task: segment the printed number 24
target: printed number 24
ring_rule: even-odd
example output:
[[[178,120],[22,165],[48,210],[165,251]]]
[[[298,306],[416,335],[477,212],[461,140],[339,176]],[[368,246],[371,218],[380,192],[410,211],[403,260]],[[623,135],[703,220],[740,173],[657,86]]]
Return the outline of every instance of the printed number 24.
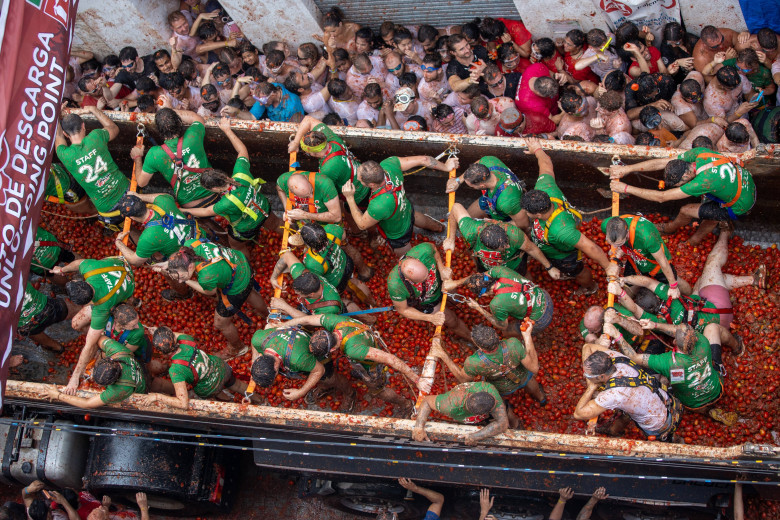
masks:
[[[101,173],[106,172],[108,168],[107,164],[99,154],[96,158],[94,169],[90,164],[85,164],[79,168],[78,172],[85,176],[85,182],[90,183],[95,182]]]

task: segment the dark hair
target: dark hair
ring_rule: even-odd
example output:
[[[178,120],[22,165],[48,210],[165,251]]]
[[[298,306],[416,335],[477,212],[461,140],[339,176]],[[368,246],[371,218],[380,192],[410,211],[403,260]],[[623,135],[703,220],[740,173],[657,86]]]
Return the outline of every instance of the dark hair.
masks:
[[[568,89],[563,92],[560,98],[561,106],[564,112],[571,114],[575,114],[579,110],[582,103],[583,98],[576,91],[572,89]]]
[[[120,61],[135,60],[138,58],[138,53],[136,48],[131,46],[127,46],[122,48],[119,53],[119,57]]]
[[[594,28],[587,32],[586,38],[588,45],[592,47],[596,47],[600,48],[606,43],[608,38],[605,33],[602,29]]]
[[[522,197],[521,204],[522,208],[526,210],[528,213],[535,214],[540,214],[544,213],[550,209],[552,205],[549,195],[543,191],[534,189],[529,191]]]
[[[323,123],[329,126],[345,126],[347,123],[337,114],[332,112],[325,115],[322,120]]]
[[[512,45],[503,45],[498,48],[497,56],[499,61],[505,61],[511,56],[518,54]]]
[[[481,325],[475,325],[471,331],[471,340],[482,350],[488,352],[494,352],[497,348],[501,341],[501,339],[495,329],[489,326]]]
[[[635,144],[645,146],[660,146],[660,140],[653,135],[652,133],[648,132],[640,132],[635,138]]]
[[[486,97],[479,95],[471,99],[470,105],[472,113],[478,118],[481,119],[487,118],[489,113],[489,103]]]
[[[475,295],[478,295],[484,291],[488,290],[495,281],[495,279],[488,275],[483,273],[477,273],[468,277],[464,285],[464,287]]]
[[[218,54],[219,60],[222,63],[229,66],[238,56],[233,48],[227,47],[220,49]],[[191,59],[186,61],[192,61]]]
[[[136,310],[133,306],[125,303],[121,303],[123,304],[118,305],[111,310],[111,314],[114,318],[115,322],[123,326],[132,321],[139,318],[138,312]]]
[[[348,52],[344,49],[340,48],[336,48],[338,49],[333,50],[333,54],[336,61],[350,61],[350,57]]]
[[[77,114],[67,114],[62,118],[61,125],[62,129],[64,133],[70,136],[77,134],[81,130],[83,123],[84,125],[82,118]]]
[[[637,287],[634,297],[635,303],[641,308],[650,314],[657,315],[660,309],[662,303],[659,297],[652,291],[644,287]]]
[[[399,78],[399,87],[409,87],[414,89],[417,85],[419,80],[416,74],[412,72],[404,72]]]
[[[538,39],[534,42],[540,55],[541,55],[541,59],[545,60],[550,58],[554,56],[556,51],[556,47],[553,40],[547,37]]]
[[[757,54],[755,50],[751,48],[746,48],[739,51],[736,58],[736,61],[745,65],[749,68],[753,68],[759,66],[760,62]]]
[[[609,135],[605,134],[597,134],[592,138],[591,142],[598,143],[602,143],[604,144],[609,143],[613,143],[614,139]]]
[[[409,39],[409,40],[413,39],[411,32],[403,26],[398,26],[394,32],[393,41],[396,45],[405,40]]]
[[[300,234],[305,244],[314,251],[320,251],[324,249],[328,246],[328,236],[322,225],[314,221],[304,225],[300,230]]]
[[[125,218],[129,217],[140,218],[145,216],[147,212],[147,204],[142,200],[133,192],[128,192],[123,195],[118,202],[117,206],[121,217]]]
[[[685,32],[682,27],[679,23],[673,21],[665,24],[663,30],[663,42],[684,40],[685,36]]]
[[[298,94],[302,87],[297,81],[295,74],[289,74],[285,79],[283,83],[284,87],[291,92]]]
[[[746,144],[750,142],[750,136],[747,130],[744,125],[736,121],[729,124],[725,130],[725,135],[728,140],[733,143],[738,144]]]
[[[480,32],[479,25],[481,22],[479,18],[477,18],[472,22],[466,23],[461,26],[461,33],[465,39],[470,40],[479,40],[480,36]]]
[[[639,39],[639,29],[633,22],[626,21],[617,28],[615,32],[615,40],[614,47],[617,53],[625,62],[633,59],[630,53],[623,49],[623,45],[629,41]]]
[[[80,505],[79,497],[78,493],[74,490],[70,488],[66,488],[61,491],[63,496],[71,506],[75,509],[79,509]]]
[[[375,161],[370,160],[362,163],[358,168],[358,172],[361,178],[365,183],[374,184],[379,184],[384,182],[386,174],[383,168]]]
[[[188,246],[183,246],[177,251],[170,256],[168,262],[168,271],[181,271],[188,270],[191,265],[197,262],[206,260],[197,254],[193,248]]]
[[[363,93],[363,99],[371,97],[381,96],[382,94],[381,88],[378,83],[368,83],[365,87]]]
[[[584,45],[586,41],[586,35],[582,30],[578,29],[572,29],[566,33],[566,37],[570,39],[575,46],[580,47]]]
[[[275,359],[272,355],[262,354],[252,363],[251,370],[251,378],[259,387],[268,387],[272,385],[277,375],[277,371],[275,368]]]
[[[305,271],[299,276],[293,280],[292,285],[293,289],[300,295],[309,295],[319,291],[322,285],[318,277],[313,273],[307,270]]]
[[[190,81],[196,78],[198,74],[197,64],[192,60],[185,60],[178,66],[178,71],[184,78],[186,80]]]
[[[497,77],[498,77],[502,74],[500,70],[496,64],[492,62],[488,62],[485,67],[483,71],[483,75],[486,81],[491,83],[495,82]]]
[[[113,67],[111,68],[116,68],[121,66],[121,61],[118,56],[112,54],[107,56],[104,59],[103,65],[106,66]]]
[[[165,49],[160,49],[156,51],[155,51],[153,55],[153,61],[157,61],[163,58],[167,58],[170,59],[171,57],[169,51]]]
[[[716,77],[720,84],[729,89],[733,89],[739,86],[741,82],[740,74],[735,66],[724,66],[716,72]]]
[[[453,108],[449,105],[441,103],[434,107],[431,111],[432,115],[436,120],[440,121],[444,119],[454,113]]]
[[[419,26],[417,33],[418,33],[418,41],[423,42],[437,39],[439,34],[437,29],[430,25],[424,24]]]
[[[255,66],[251,66],[245,71],[244,76],[253,78],[253,80],[259,83],[267,82],[268,78]]]
[[[356,39],[359,38],[366,40],[372,43],[372,48],[373,46],[374,34],[371,28],[363,26],[355,34]]]
[[[623,240],[627,237],[629,229],[627,224],[623,218],[617,217],[611,217],[607,222],[605,235],[607,242],[612,243],[618,242]]]
[[[157,87],[152,79],[146,76],[142,76],[136,80],[135,87],[137,91],[142,91],[148,93],[154,91]]]
[[[395,32],[395,24],[391,21],[383,21],[379,28],[379,35],[383,38]]]
[[[342,96],[347,92],[348,86],[345,81],[338,79],[331,79],[327,84],[327,89],[330,94],[334,97],[338,98]]]
[[[266,55],[266,65],[270,68],[276,68],[284,64],[285,56],[282,50],[274,49],[269,51]]]
[[[79,80],[77,85],[78,85],[79,90],[85,93],[90,93],[93,91],[88,88],[88,83],[94,79],[94,77],[92,76],[82,76]]]
[[[176,350],[176,338],[174,333],[168,326],[162,326],[157,328],[153,335],[152,341],[154,349],[165,355],[169,355]]]
[[[154,97],[148,94],[144,94],[138,97],[136,105],[139,112],[156,112],[157,105],[155,101]]]
[[[666,186],[671,187],[678,185],[685,174],[688,170],[690,165],[689,163],[678,159],[673,159],[665,166],[664,173],[664,179]]]
[[[201,174],[200,179],[200,183],[202,187],[210,191],[227,186],[235,186],[237,185],[227,173],[221,170],[212,168],[206,168]]]
[[[206,40],[211,37],[218,35],[218,31],[216,25],[211,21],[203,21],[199,26],[197,30],[197,36],[202,40]]]
[[[495,398],[490,392],[477,392],[469,395],[466,400],[465,407],[469,412],[475,415],[480,415],[490,413],[497,404]]]
[[[96,58],[92,58],[82,63],[80,67],[82,72],[93,71],[97,71],[101,66],[100,62]]]
[[[460,34],[456,33],[447,37],[447,47],[450,52],[454,52],[456,45],[464,41],[468,41],[464,34]]]
[[[559,83],[552,78],[548,76],[537,77],[534,86],[535,92],[539,95],[546,98],[553,98],[559,93]]]
[[[183,123],[179,115],[173,110],[169,108],[163,108],[158,110],[155,116],[155,124],[160,135],[165,140],[181,137],[184,132]]]
[[[115,383],[121,375],[122,369],[122,365],[117,361],[108,359],[104,359],[95,364],[92,375],[93,382],[105,387]]]
[[[506,27],[504,23],[494,18],[486,17],[481,22],[479,26],[480,34],[483,40],[490,42],[499,38],[506,32]]]
[[[431,66],[435,68],[441,68],[443,63],[441,57],[438,53],[427,53],[423,59],[423,63],[427,65]]]
[[[320,145],[324,143],[328,140],[327,136],[323,132],[317,131],[310,131],[305,135],[303,139],[303,143],[311,147],[315,147]]]
[[[311,337],[309,347],[310,352],[318,359],[322,359],[326,358],[331,348],[331,344],[335,344],[335,337],[333,333],[323,329],[318,329]]]
[[[764,49],[772,50],[777,48],[777,33],[770,28],[762,28],[756,34],[759,45]]]
[[[693,96],[700,97],[702,94],[702,88],[700,83],[694,79],[685,79],[680,85],[680,93],[684,100],[688,101],[687,100]]]
[[[476,162],[468,166],[464,173],[464,178],[470,185],[478,185],[487,181],[490,177],[491,173],[488,167],[478,162]]]
[[[598,104],[606,110],[611,112],[619,109],[623,107],[623,98],[621,94],[616,91],[608,90],[601,95],[598,99]]]
[[[488,224],[481,229],[479,236],[480,241],[489,249],[495,251],[509,245],[509,238],[507,232],[500,225],[494,224]]]
[[[704,135],[702,135],[695,138],[692,142],[692,148],[705,147],[703,148],[714,149],[714,144],[710,138]]]
[[[249,53],[255,54],[259,52],[256,46],[247,40],[244,40],[238,48],[238,53],[241,55],[248,52]],[[306,44],[302,44],[302,46]]]
[[[369,71],[372,69],[373,65],[369,57],[366,53],[360,53],[356,54],[352,60],[353,65],[356,69],[361,71],[368,69]]]
[[[645,105],[641,110],[639,115],[639,119],[642,124],[649,129],[653,129],[659,127],[659,117],[662,121],[662,117],[659,110],[655,106],[649,105]]]
[[[176,71],[171,73],[161,74],[159,78],[159,83],[161,87],[167,91],[171,91],[185,86],[185,82],[184,78],[180,72]]]
[[[720,35],[720,31],[716,27],[711,25],[706,25],[708,26],[703,27],[700,34],[700,39],[711,42],[719,39]]]
[[[66,289],[68,296],[71,300],[71,301],[77,305],[86,305],[90,303],[94,296],[94,290],[88,282],[81,280],[72,280],[66,283]]]
[[[323,15],[322,22],[322,27],[335,27],[339,26],[342,22],[344,18],[343,11],[339,8],[333,5],[328,12]]]
[[[302,56],[306,59],[312,59],[316,60],[320,58],[320,54],[319,50],[315,44],[310,42],[301,44],[298,48],[298,52],[299,52],[305,56]]]
[[[582,142],[586,142],[584,138],[578,135],[573,135],[567,134],[562,137],[561,140],[565,141]]]
[[[35,498],[27,509],[27,514],[31,520],[47,520],[50,510],[49,506],[47,504],[45,500]]]
[[[417,131],[428,131],[428,127],[427,122],[424,117],[416,115],[415,115],[408,118],[407,122],[412,121],[417,122],[421,128]]]
[[[229,66],[226,64],[221,62],[216,65],[212,71],[212,77],[216,78],[224,76],[229,76],[231,75]]]
[[[213,84],[209,83],[200,88],[200,96],[205,100],[206,97],[211,97],[218,96],[219,94],[216,88]]]
[[[610,356],[605,352],[599,350],[594,352],[583,362],[583,366],[587,374],[594,376],[607,374],[614,370],[614,365]]]
[[[606,75],[603,80],[604,87],[609,91],[616,91],[622,93],[626,87],[626,77],[622,70],[613,70]]]

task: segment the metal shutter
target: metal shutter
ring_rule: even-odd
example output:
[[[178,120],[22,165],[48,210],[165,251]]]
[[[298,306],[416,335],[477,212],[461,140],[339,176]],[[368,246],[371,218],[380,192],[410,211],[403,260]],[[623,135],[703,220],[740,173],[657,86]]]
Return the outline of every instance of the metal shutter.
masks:
[[[339,7],[344,13],[346,20],[377,29],[383,21],[389,20],[401,25],[417,25],[428,24],[438,27],[469,22],[478,17],[502,17],[514,19],[520,19],[514,0],[483,0],[477,1],[457,0],[313,0],[324,15],[333,6]]]

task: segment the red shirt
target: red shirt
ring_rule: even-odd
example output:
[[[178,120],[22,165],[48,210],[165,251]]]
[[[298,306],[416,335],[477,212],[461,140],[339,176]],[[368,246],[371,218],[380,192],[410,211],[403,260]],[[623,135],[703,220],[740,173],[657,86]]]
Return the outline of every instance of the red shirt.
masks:
[[[650,74],[658,72],[658,62],[661,58],[661,54],[659,50],[652,46],[648,46],[647,48],[651,56],[650,60],[648,60],[648,66]],[[639,67],[638,61],[633,61],[629,67],[629,71],[634,67]],[[637,79],[633,76],[630,76],[634,79]]]
[[[521,46],[533,37],[532,35],[527,29],[522,22],[503,18],[496,18],[505,25],[507,32],[512,38],[513,42],[519,46]],[[503,42],[499,39],[496,43],[500,45]]]
[[[600,79],[588,66],[581,70],[576,70],[575,67],[576,61],[570,53],[565,53],[564,60],[566,71],[577,81],[590,81],[599,84]],[[583,52],[587,50],[589,46],[585,45],[583,48]]]

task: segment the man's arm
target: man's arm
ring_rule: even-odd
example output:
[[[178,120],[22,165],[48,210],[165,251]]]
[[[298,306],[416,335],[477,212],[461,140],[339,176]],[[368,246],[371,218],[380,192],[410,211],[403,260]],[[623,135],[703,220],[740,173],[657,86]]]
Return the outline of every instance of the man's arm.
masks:
[[[82,376],[87,365],[96,355],[98,347],[98,342],[104,331],[94,329],[90,326],[87,333],[84,346],[81,351],[79,358],[67,385],[62,392],[69,395],[75,395],[79,385],[81,376]]]
[[[486,426],[477,431],[466,436],[465,440],[468,444],[473,443],[493,437],[504,432],[509,428],[509,424],[505,405],[501,402],[497,409],[492,412],[493,420]]]
[[[298,389],[286,389],[282,391],[285,398],[291,401],[297,400],[305,396],[310,390],[314,388],[321,379],[325,372],[325,368],[321,362],[316,361],[315,367],[309,374],[303,385]]]
[[[616,180],[612,180],[610,184],[611,190],[616,193],[624,193],[638,197],[647,200],[660,203],[688,198],[689,196],[682,191],[679,187],[663,191],[634,187]]]
[[[123,232],[118,234],[115,240],[115,245],[119,251],[121,256],[123,256],[128,263],[135,267],[145,264],[150,259],[139,257],[133,250],[123,243],[122,239],[130,233],[128,232]]]
[[[629,344],[618,330],[611,324],[605,323],[604,328],[604,332],[616,340],[622,353],[632,361],[637,364],[643,367],[648,367],[649,354],[638,354],[634,348]]]
[[[503,321],[498,321],[493,314],[484,309],[479,303],[474,300],[470,299],[466,304],[472,309],[476,311],[492,324],[491,325],[503,331],[507,329],[510,320],[507,319]]]
[[[294,137],[288,147],[288,153],[296,152],[299,148],[300,143],[304,136],[316,126],[322,123],[320,120],[309,115],[306,115],[300,123]]]
[[[407,171],[413,168],[421,166],[435,170],[447,172],[457,168],[459,164],[457,157],[450,158],[445,162],[441,162],[430,156],[408,156],[406,157],[398,157],[402,170]]]
[[[143,405],[149,405],[157,402],[173,408],[188,409],[189,403],[189,395],[186,382],[181,381],[181,382],[174,383],[175,393],[175,397],[157,393],[151,393],[141,397],[140,399]]]
[[[526,352],[526,356],[521,361],[522,365],[530,372],[535,375],[538,373],[540,367],[539,364],[538,355],[532,338],[533,324],[531,324],[525,330],[521,330],[521,333]]]
[[[217,293],[216,289],[207,290],[202,287],[198,281],[192,280],[186,280],[185,283],[190,287],[196,291],[202,294],[209,296],[213,296]]]
[[[22,490],[22,496],[25,507],[29,508],[36,496],[40,491],[44,489],[45,485],[41,480],[35,480],[30,484]]]
[[[419,376],[404,362],[394,355],[379,349],[370,347],[364,359],[386,365],[390,367],[395,371],[402,373],[409,380],[416,384],[419,380]]]
[[[441,345],[441,339],[438,337],[433,340],[430,354],[436,357],[444,363],[444,364],[450,371],[459,383],[473,382],[475,378],[466,374],[465,370],[454,363],[450,357]]]
[[[608,498],[608,496],[604,487],[598,487],[594,492],[591,497],[588,501],[583,507],[576,518],[576,520],[589,520],[591,516],[593,510],[599,501]]]
[[[216,212],[214,210],[215,205],[213,205],[203,208],[186,208],[186,212],[194,217],[201,218],[216,216]]]
[[[304,326],[313,327],[321,326],[321,321],[322,315],[308,315],[305,316],[294,318],[280,325],[286,327],[292,327],[298,325]]]
[[[434,254],[436,265],[442,279],[443,280],[447,280],[451,279],[452,272],[451,268],[447,267],[442,259],[438,249],[434,247]]]
[[[573,490],[569,487],[564,488],[559,488],[559,498],[549,516],[549,520],[561,520],[565,507],[566,502],[572,498],[573,498],[574,494]]]
[[[78,272],[80,264],[86,259],[77,259],[64,266],[56,266],[51,270],[53,274],[62,274],[73,273]]]
[[[646,288],[654,292],[660,283],[656,280],[652,278],[646,276],[638,275],[632,275],[630,276],[623,277],[619,280],[624,284],[634,285]]]
[[[237,158],[249,158],[248,150],[245,144],[241,140],[233,131],[230,124],[230,119],[226,117],[220,118],[219,126],[227,138],[228,138],[237,154]]]
[[[555,179],[554,167],[551,159],[541,147],[541,145],[538,139],[530,137],[525,137],[525,141],[528,148],[527,153],[534,155],[537,159],[539,172],[539,176],[544,175],[550,175]]]
[[[666,258],[664,245],[655,252],[656,253],[651,253],[651,255],[661,268],[661,270],[666,277],[669,282],[669,284],[673,286],[677,283],[677,278],[668,259]]]
[[[552,275],[556,271],[558,276],[551,276],[555,279],[560,278],[560,271],[552,266],[552,264],[549,260],[533,241],[529,239],[527,235],[523,232],[525,237],[521,250],[527,253],[544,267],[545,270]]]
[[[67,142],[63,131],[60,124],[58,124],[56,129],[55,140],[55,151],[61,146],[67,146]]]
[[[605,270],[609,267],[610,263],[609,259],[604,251],[591,240],[583,234],[581,234],[580,238],[575,245],[576,248],[581,251],[587,256],[599,264]]]
[[[400,478],[398,481],[400,485],[406,489],[423,496],[428,499],[431,503],[428,509],[428,511],[438,516],[440,516],[444,502],[444,497],[442,494],[429,489],[425,488],[419,486],[408,478]]]
[[[136,495],[136,502],[139,508],[141,515],[141,520],[150,520],[148,503],[146,494],[142,492],[138,492]]]
[[[119,135],[119,127],[114,123],[112,119],[107,116],[104,112],[100,110],[95,106],[89,106],[88,108],[89,112],[93,114],[104,129],[108,132],[109,136],[109,142],[115,138]]]
[[[342,188],[342,193],[344,194],[352,216],[357,226],[362,230],[368,229],[378,224],[378,221],[369,215],[368,211],[362,212],[358,207],[354,199],[355,187],[352,181],[347,181]]]
[[[205,119],[199,115],[195,112],[187,110],[174,110],[180,117],[184,125],[190,125],[196,122],[198,122],[205,125]]]
[[[675,159],[675,157],[665,158],[653,159],[629,165],[616,165],[610,166],[610,179],[619,179],[633,172],[647,172],[663,170],[670,161]],[[641,110],[642,107],[637,107]]]
[[[103,402],[99,395],[97,395],[87,398],[74,395],[69,395],[62,392],[57,389],[53,384],[48,390],[50,399],[54,399],[73,406],[86,409],[92,409],[104,406]]]
[[[283,287],[278,284],[278,279],[283,273],[288,272],[293,265],[302,263],[295,254],[289,251],[285,251],[277,261],[270,277],[270,283],[274,289],[283,289]]]
[[[592,398],[598,386],[587,379],[587,388],[576,405],[573,415],[575,419],[585,421],[597,417],[607,410],[596,403],[597,402]]]

